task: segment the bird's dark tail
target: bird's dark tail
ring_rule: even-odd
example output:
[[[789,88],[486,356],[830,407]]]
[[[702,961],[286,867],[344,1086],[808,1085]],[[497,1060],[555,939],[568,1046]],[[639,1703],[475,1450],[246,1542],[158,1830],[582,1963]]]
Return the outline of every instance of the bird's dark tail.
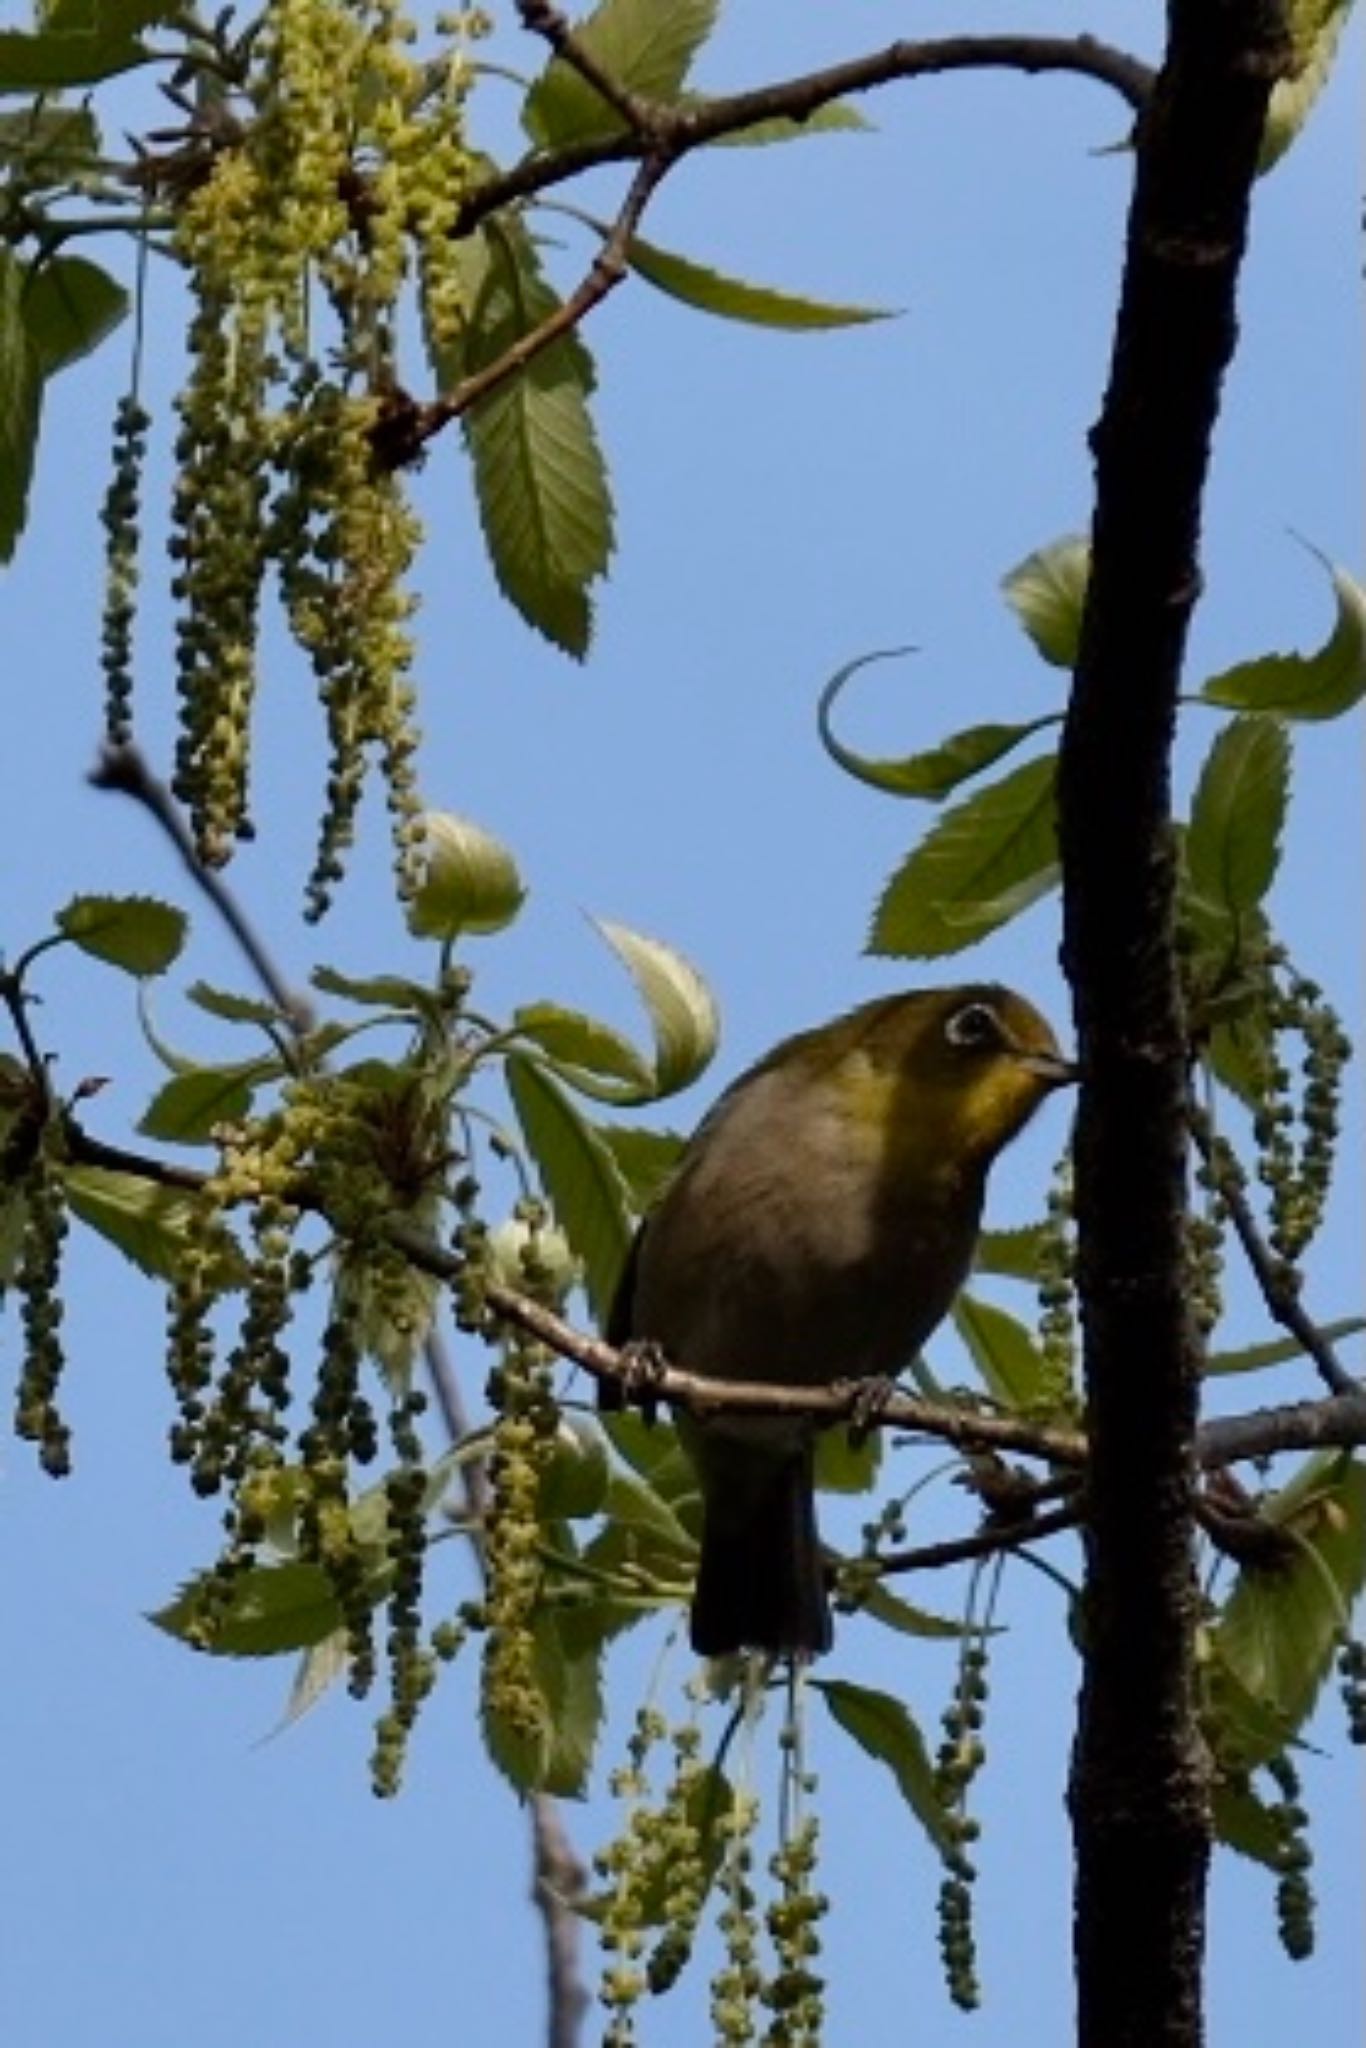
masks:
[[[698,1450],[705,1507],[700,1561],[691,1612],[691,1645],[702,1656],[721,1656],[744,1648],[811,1659],[831,1648],[832,1627],[814,1507],[812,1447],[808,1444],[786,1455],[709,1432]]]

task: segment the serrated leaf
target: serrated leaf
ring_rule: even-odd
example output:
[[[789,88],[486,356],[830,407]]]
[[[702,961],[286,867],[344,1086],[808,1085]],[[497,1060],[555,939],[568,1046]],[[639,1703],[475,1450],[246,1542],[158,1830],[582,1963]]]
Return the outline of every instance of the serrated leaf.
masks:
[[[1203,1362],[1206,1376],[1230,1375],[1258,1371],[1290,1362],[1304,1355],[1303,1346],[1293,1337],[1210,1353]],[[1366,1317],[1349,1317],[1320,1326],[1320,1334],[1331,1344],[1366,1330]]]
[[[1006,1229],[984,1231],[979,1234],[974,1253],[974,1270],[1032,1282],[1039,1277],[1041,1256],[1048,1237],[1047,1227],[1041,1223]]]
[[[344,1620],[330,1579],[320,1566],[300,1560],[277,1564],[256,1565],[234,1577],[227,1601],[222,1601],[219,1588],[213,1586],[210,1627],[204,1627],[205,1593],[212,1584],[212,1574],[202,1573],[189,1581],[171,1602],[147,1617],[162,1631],[189,1646],[219,1656],[256,1658],[276,1655],[316,1645],[342,1627]]]
[[[45,105],[36,100],[21,111],[0,115],[0,166],[21,175],[25,183],[65,184],[75,171],[87,167],[98,154],[100,145],[99,127],[89,109]]]
[[[471,820],[449,812],[428,812],[423,816],[422,874],[408,907],[407,923],[413,935],[450,941],[464,934],[491,935],[506,928],[516,917],[527,894],[513,856],[501,841]]]
[[[907,957],[935,957],[960,951],[1024,909],[1057,884],[1056,757],[1047,754],[1029,762],[947,811],[888,883],[875,914],[868,949],[871,953]]]
[[[808,1685],[823,1696],[833,1719],[869,1756],[887,1766],[904,1801],[938,1850],[946,1851],[954,1845],[948,1816],[935,1788],[934,1773],[922,1735],[903,1701],[883,1692],[842,1681],[810,1679]]]
[[[336,996],[359,1005],[420,1013],[432,1003],[432,991],[423,984],[401,976],[385,974],[354,978],[324,964],[311,971],[310,982],[319,992]]]
[[[55,918],[56,927],[85,953],[141,978],[163,973],[178,956],[185,942],[188,922],[183,912],[158,900],[140,897],[81,896],[72,900]]]
[[[24,321],[40,374],[48,378],[92,352],[124,319],[130,301],[123,287],[96,265],[81,257],[57,256],[30,274],[23,300]]]
[[[869,1492],[877,1482],[883,1455],[883,1431],[873,1429],[856,1442],[847,1426],[838,1426],[820,1431],[816,1436],[814,1450],[815,1485],[819,1490],[838,1494],[855,1495]]]
[[[1338,614],[1330,637],[1313,655],[1273,655],[1232,667],[1209,679],[1200,693],[1202,701],[1227,708],[1310,721],[1333,719],[1354,708],[1366,693],[1366,588],[1311,548],[1333,581]]]
[[[377,1362],[393,1397],[408,1393],[416,1355],[432,1329],[441,1295],[441,1282],[396,1253],[377,1262],[372,1246],[346,1246],[337,1254],[333,1312],[353,1330],[363,1352]],[[419,1208],[403,1211],[404,1220],[430,1231],[436,1223],[436,1204],[430,1201]]]
[[[624,252],[630,269],[663,294],[694,309],[719,317],[784,332],[826,331],[896,318],[894,310],[826,301],[737,278],[660,247],[640,237],[633,237]],[[608,230],[604,222],[591,223],[605,236]]]
[[[594,1128],[611,1153],[628,1189],[633,1209],[639,1215],[649,1209],[669,1180],[687,1143],[680,1133],[611,1124],[596,1124]]]
[[[584,1268],[585,1288],[595,1316],[605,1319],[632,1234],[625,1189],[610,1152],[558,1084],[536,1060],[514,1053],[504,1062],[508,1088],[526,1144],[558,1223]]]
[[[275,1025],[281,1021],[281,1013],[273,1003],[219,989],[200,980],[195,982],[185,991],[187,999],[207,1013],[221,1020],[263,1026]]]
[[[835,133],[873,133],[876,125],[852,103],[831,101],[799,120],[783,117],[757,122],[746,128],[730,131],[714,138],[709,147],[753,147],[800,140],[812,135]],[[685,94],[682,99],[686,106],[691,96]]]
[[[1273,1871],[1283,1868],[1285,1837],[1284,1826],[1264,1803],[1260,1801],[1245,1780],[1234,1780],[1226,1776],[1216,1779],[1210,1796],[1215,1838],[1225,1846]]]
[[[1068,670],[1075,667],[1079,647],[1081,623],[1089,577],[1090,551],[1087,539],[1070,534],[1032,553],[1003,577],[1002,591],[1041,656],[1052,665]]]
[[[254,1087],[280,1071],[278,1061],[258,1061],[226,1067],[200,1067],[173,1077],[157,1091],[137,1127],[142,1135],[165,1141],[190,1144],[207,1142],[218,1124],[240,1122],[250,1111]]]
[[[613,921],[593,918],[592,923],[627,968],[649,1016],[654,1038],[654,1077],[649,1099],[659,1099],[690,1085],[703,1072],[713,1056],[719,1033],[719,1018],[714,999],[698,971],[673,947]]]
[[[554,1609],[537,1614],[533,1626],[535,1669],[549,1709],[550,1740],[538,1788],[556,1797],[582,1799],[586,1794],[604,1710],[602,1678],[602,1641],[569,1641],[562,1615]]]
[[[1352,0],[1299,0],[1287,11],[1296,60],[1291,75],[1275,80],[1266,116],[1258,167],[1263,175],[1279,161],[1300,134],[1333,68],[1341,36],[1351,10]]]
[[[1221,732],[1208,753],[1193,799],[1189,824],[1184,839],[1186,874],[1195,899],[1235,923],[1259,905],[1275,876],[1289,790],[1289,739],[1283,726],[1269,717],[1245,716],[1235,720]]]
[[[146,46],[127,33],[81,34],[55,33],[36,34],[0,30],[0,92],[40,91],[94,84],[146,61]]]
[[[1244,1565],[1213,1637],[1218,1658],[1257,1703],[1293,1733],[1308,1719],[1328,1671],[1348,1613],[1366,1580],[1366,1467],[1339,1453],[1311,1457],[1292,1481],[1262,1507],[1267,1519],[1293,1536],[1296,1550],[1278,1567]],[[1244,1759],[1249,1763],[1263,1762],[1274,1750]]]
[[[620,89],[652,99],[677,99],[695,57],[713,28],[720,0],[605,0],[573,28],[576,42]],[[545,149],[621,131],[622,118],[596,90],[559,58],[553,58],[527,94],[522,111],[523,128],[534,145]]]
[[[1015,724],[985,724],[963,729],[931,749],[902,758],[875,758],[858,754],[836,738],[831,721],[834,702],[852,676],[870,664],[914,650],[890,649],[871,652],[844,665],[824,687],[818,703],[819,738],[831,758],[856,780],[885,793],[937,802],[1038,731],[1060,722],[1061,714],[1049,714],[1036,720]]]
[[[612,1100],[619,1098],[620,1089],[595,1087],[595,1076],[627,1085],[630,1100],[648,1099],[652,1093],[651,1067],[623,1035],[587,1014],[548,1002],[520,1006],[512,1015],[512,1027],[523,1037],[530,1040],[580,1092]]]
[[[965,1293],[959,1295],[952,1312],[953,1322],[992,1398],[1010,1410],[1026,1410],[1037,1406],[1044,1398],[1048,1379],[1044,1362],[1026,1326],[996,1306]]]
[[[0,244],[0,563],[10,559],[26,522],[29,490],[40,424],[43,380],[23,316],[24,269],[11,250]]]
[[[522,371],[506,380],[464,415],[463,428],[472,463],[482,530],[499,587],[530,624],[570,654],[583,658],[591,637],[590,586],[605,570],[613,545],[612,506],[604,462],[587,402],[595,380],[590,357],[576,334],[542,349]],[[468,374],[488,366],[553,313],[561,302],[540,273],[533,243],[520,227],[503,223],[481,230],[487,261],[484,285],[471,311],[461,359]]]

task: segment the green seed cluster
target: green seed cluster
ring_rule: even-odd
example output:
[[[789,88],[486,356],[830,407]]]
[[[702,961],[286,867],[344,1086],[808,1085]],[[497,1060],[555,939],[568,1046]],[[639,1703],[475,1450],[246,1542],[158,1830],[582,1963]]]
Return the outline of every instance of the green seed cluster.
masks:
[[[1356,1745],[1366,1744],[1366,1644],[1358,1638],[1348,1636],[1343,1642],[1338,1654],[1337,1665],[1341,1696],[1347,1712],[1349,1740]]]
[[[759,1955],[760,1926],[753,1878],[754,1839],[760,1816],[759,1801],[751,1791],[737,1791],[729,1811],[717,1822],[722,1851],[717,1883],[723,1902],[717,1919],[724,1946],[724,1958],[710,1985],[710,2009],[715,2041],[731,2048],[744,2048],[756,2038],[758,2006],[765,1986]]]
[[[64,1313],[61,1285],[62,1252],[69,1226],[61,1174],[41,1146],[22,1182],[25,1214],[15,1286],[20,1298],[25,1350],[17,1394],[15,1428],[20,1437],[37,1443],[41,1467],[52,1477],[66,1477],[71,1469],[70,1430],[62,1418],[58,1404],[59,1387],[65,1361],[60,1332]]]
[[[543,1480],[554,1457],[559,1412],[552,1394],[552,1373],[541,1348],[513,1333],[505,1338],[503,1362],[490,1378],[489,1397],[498,1412],[488,1466],[489,1496],[484,1533],[488,1628],[481,1671],[484,1715],[534,1752],[543,1748],[551,1734],[546,1699],[536,1677],[536,1648],[533,1625],[543,1591],[545,1570],[541,1555],[542,1531],[538,1510]]]
[[[828,1912],[829,1900],[812,1885],[817,1863],[819,1828],[815,1815],[808,1815],[796,1823],[770,1858],[769,1871],[778,1888],[778,1895],[768,1906],[765,1919],[778,1968],[763,1988],[762,1998],[774,2016],[764,2038],[774,2048],[819,2048],[824,2016],[824,1982],[811,1965],[820,1952],[819,1924]]]
[[[1321,1224],[1332,1175],[1338,1135],[1342,1074],[1352,1046],[1318,985],[1289,969],[1268,1012],[1273,1031],[1298,1037],[1303,1044],[1298,1091],[1290,1070],[1272,1055],[1263,1097],[1254,1115],[1254,1136],[1259,1152],[1258,1175],[1269,1190],[1272,1249],[1291,1267],[1303,1254]]]
[[[1077,1373],[1076,1262],[1071,1159],[1069,1153],[1058,1160],[1049,1194],[1037,1265],[1037,1288],[1040,1311],[1038,1330],[1044,1369],[1044,1401],[1050,1414],[1068,1411],[1075,1406]]]
[[[1315,1941],[1314,1898],[1308,1875],[1313,1859],[1307,1835],[1309,1816],[1300,1801],[1300,1784],[1297,1770],[1286,1754],[1272,1759],[1266,1767],[1282,1796],[1269,1810],[1282,1840],[1276,1866],[1278,1877],[1276,1898],[1279,1938],[1289,1958],[1304,1961],[1313,1951]]]
[[[1185,1291],[1191,1315],[1199,1334],[1205,1338],[1215,1329],[1223,1313],[1223,1279],[1227,1208],[1214,1185],[1214,1176],[1203,1165],[1196,1175],[1200,1186],[1208,1192],[1204,1214],[1192,1213],[1187,1216],[1185,1228]]]
[[[106,534],[101,664],[105,683],[105,731],[112,746],[126,746],[132,739],[133,639],[139,569],[141,479],[151,418],[133,395],[124,395],[116,407],[110,480],[100,515]]]
[[[393,1797],[399,1790],[408,1744],[422,1706],[435,1684],[438,1659],[435,1648],[423,1645],[421,1604],[427,1546],[427,1476],[414,1420],[425,1408],[425,1396],[412,1394],[396,1405],[391,1418],[391,1432],[401,1463],[385,1480],[388,1528],[387,1551],[392,1584],[387,1607],[387,1649],[390,1679],[390,1705],[377,1724],[372,1763],[372,1785],[378,1797]]]
[[[649,1765],[652,1751],[668,1738],[667,1718],[651,1705],[639,1707],[627,1746],[627,1761],[610,1775],[609,1790],[626,1805],[626,1819],[616,1838],[595,1854],[592,1867],[605,1889],[599,1894],[599,1941],[605,1959],[597,1994],[608,2015],[603,2048],[631,2048],[635,2041],[634,2011],[650,1984],[643,1961],[646,1939],[644,1930],[650,1889],[660,1873],[653,1846],[657,1812],[650,1805]]]
[[[966,2012],[980,2004],[971,1888],[978,1872],[970,1850],[979,1836],[979,1823],[966,1811],[969,1791],[986,1758],[981,1733],[988,1690],[987,1652],[981,1639],[968,1642],[962,1651],[956,1692],[942,1719],[943,1738],[936,1755],[935,1787],[943,1812],[949,1846],[943,1852],[946,1874],[939,1891],[939,1938],[947,1988],[953,2003]]]
[[[396,357],[402,293],[415,280],[433,341],[453,338],[465,316],[454,227],[472,175],[463,112],[471,69],[465,45],[484,25],[465,15],[446,25],[452,41],[431,64],[413,54],[414,30],[394,0],[268,0],[231,121],[224,121],[201,176],[180,194],[173,240],[194,297],[188,378],[178,403],[173,537],[181,730],[174,778],[204,861],[219,866],[251,829],[248,801],[249,730],[256,687],[259,607],[267,571],[278,571],[286,618],[314,671],[329,738],[327,801],[306,907],[313,918],[324,912],[353,836],[362,786],[376,762],[387,790],[401,895],[416,885],[418,831],[408,577],[421,530],[383,446],[385,427],[407,407]],[[119,513],[118,634],[109,646],[111,729],[128,730],[127,461],[110,496]]]

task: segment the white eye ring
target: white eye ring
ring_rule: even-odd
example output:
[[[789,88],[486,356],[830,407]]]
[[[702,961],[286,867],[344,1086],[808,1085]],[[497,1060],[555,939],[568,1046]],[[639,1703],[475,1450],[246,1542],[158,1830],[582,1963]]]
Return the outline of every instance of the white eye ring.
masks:
[[[950,1015],[944,1026],[944,1034],[947,1041],[956,1046],[975,1048],[1002,1044],[1004,1040],[1003,1026],[996,1011],[989,1003],[973,1002]]]

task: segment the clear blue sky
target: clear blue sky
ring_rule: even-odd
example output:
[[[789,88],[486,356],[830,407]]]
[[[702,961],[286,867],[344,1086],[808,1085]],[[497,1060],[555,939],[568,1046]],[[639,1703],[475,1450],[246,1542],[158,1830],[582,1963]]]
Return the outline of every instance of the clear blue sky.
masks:
[[[880,132],[687,164],[651,213],[651,237],[728,270],[832,297],[904,307],[903,319],[837,336],[783,338],[701,319],[630,284],[592,322],[622,542],[585,671],[538,643],[493,595],[455,446],[439,446],[420,485],[431,523],[423,654],[426,795],[503,833],[535,890],[519,934],[478,954],[484,1009],[545,994],[637,1024],[620,977],[579,916],[587,908],[659,933],[692,955],[719,993],[726,1025],[719,1063],[676,1122],[775,1037],[868,995],[937,976],[860,955],[876,891],[927,818],[841,778],[815,745],[812,702],[822,679],[856,652],[915,641],[919,659],[872,676],[849,708],[848,734],[874,751],[907,753],[953,725],[1047,710],[1059,693],[997,598],[997,579],[1028,550],[1088,520],[1087,434],[1103,386],[1128,183],[1124,110],[1087,82],[984,77],[903,85],[869,103]],[[542,1966],[522,1818],[471,1736],[471,1667],[458,1666],[426,1713],[401,1801],[380,1806],[367,1789],[368,1714],[339,1697],[265,1747],[289,1671],[195,1660],[141,1619],[212,1550],[214,1523],[165,1464],[159,1299],[96,1246],[73,1271],[69,1318],[77,1476],[54,1487],[16,1444],[0,1453],[0,1623],[12,1670],[0,1697],[0,1818],[8,1869],[0,1937],[0,2024],[13,2048],[358,2048],[400,2036],[517,2045],[539,2040]],[[819,1728],[814,1760],[824,1776],[831,2048],[920,2040],[1001,2048],[1065,2041],[1070,2021],[1068,1847],[1061,1805],[1074,1678],[1057,1599],[1024,1569],[1009,1577],[991,1708],[979,1901],[985,2011],[961,2021],[937,1981],[933,1858],[874,1770]],[[1361,560],[1360,30],[1308,138],[1262,190],[1210,506],[1192,676],[1268,649],[1315,645],[1329,625],[1328,589],[1291,530],[1350,567]],[[0,597],[12,724],[0,764],[6,950],[39,936],[55,908],[81,889],[187,892],[143,821],[83,786],[97,734],[98,499],[110,412],[128,361],[120,340],[59,384],[45,426],[31,528]],[[1337,2048],[1361,2038],[1359,1770],[1331,1711],[1304,1766],[1320,1856],[1320,1954],[1298,1969],[1279,1956],[1266,1877],[1222,1858],[1214,1892],[1210,2041],[1219,2048],[1304,2037]],[[316,960],[375,970],[404,955],[376,831],[321,938],[296,923],[322,775],[307,680],[280,659],[261,727],[260,841],[234,879],[297,978]],[[1302,957],[1360,1015],[1359,738],[1336,726],[1295,736],[1300,789],[1278,910]],[[778,0],[731,0],[703,82],[737,86],[966,21],[961,6],[797,8]],[[118,978],[58,956],[40,1022],[65,1078],[110,1076],[91,1123],[116,1137],[136,1118],[152,1080]],[[905,1692],[931,1735],[951,1679],[948,1652],[848,1628],[831,1670]],[[1066,1022],[1053,903],[975,956]],[[1359,1306],[1360,1167],[1313,1267],[1312,1300],[1334,1316]],[[995,1220],[1031,1216],[1064,1124],[1055,1107],[997,1177]],[[164,760],[169,738],[167,613],[154,592],[145,647],[144,743]],[[695,2048],[708,2033],[696,1978],[641,2022],[654,2048]],[[1086,27],[1151,54],[1155,9],[1117,0],[1087,10]],[[156,399],[174,388],[178,300],[161,276],[151,325]],[[167,989],[157,1016],[172,1037],[213,1057],[224,1037]],[[182,979],[242,980],[214,931],[201,930]],[[581,1849],[602,1840],[609,1812],[597,1800],[567,1816]],[[1024,26],[1018,8],[983,1],[973,26]],[[1070,30],[1075,11],[1032,5],[1028,26]],[[1263,1334],[1246,1301],[1231,1337]],[[629,1648],[619,1669],[623,1697],[642,1660]],[[914,1596],[951,1605],[948,1587],[916,1584]]]

